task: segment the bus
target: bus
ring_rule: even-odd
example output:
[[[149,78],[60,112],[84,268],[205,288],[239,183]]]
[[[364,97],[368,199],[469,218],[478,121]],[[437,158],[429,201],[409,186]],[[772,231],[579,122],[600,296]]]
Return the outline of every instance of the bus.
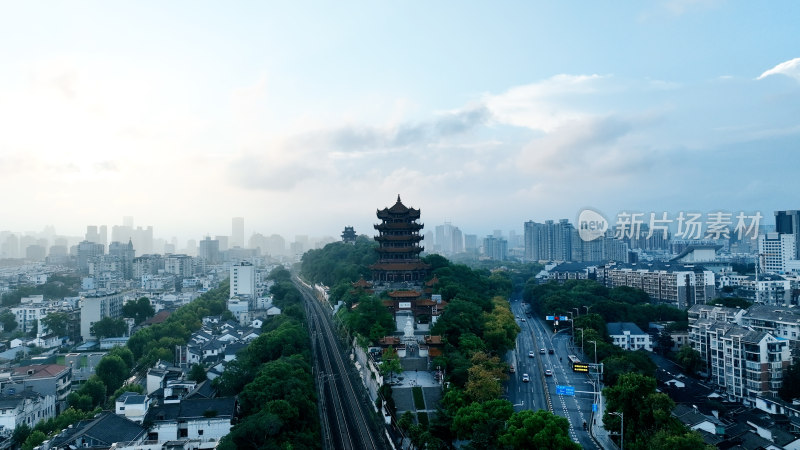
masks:
[[[570,367],[574,370],[574,366],[576,363],[580,363],[580,361],[578,357],[574,355],[568,355],[568,358],[570,363]]]
[[[586,363],[581,363],[577,356],[573,355],[568,356],[570,363],[573,372],[588,373],[589,371],[589,365]]]

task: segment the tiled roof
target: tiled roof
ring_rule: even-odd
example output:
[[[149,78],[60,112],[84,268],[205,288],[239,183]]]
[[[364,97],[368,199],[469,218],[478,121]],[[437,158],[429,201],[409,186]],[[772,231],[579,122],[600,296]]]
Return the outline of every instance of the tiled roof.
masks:
[[[36,365],[21,366],[14,369],[14,375],[27,375],[29,371],[33,370],[33,374],[29,375],[32,378],[40,378],[55,377],[67,369],[67,367],[63,365],[53,364],[34,364]]]

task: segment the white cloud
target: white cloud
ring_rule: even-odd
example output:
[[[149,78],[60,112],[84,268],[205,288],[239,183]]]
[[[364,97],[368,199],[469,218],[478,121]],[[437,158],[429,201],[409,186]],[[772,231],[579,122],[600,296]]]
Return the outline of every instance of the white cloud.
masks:
[[[486,95],[484,101],[496,120],[503,123],[545,132],[550,132],[562,126],[566,123],[587,118],[593,112],[577,107],[576,102],[579,98],[598,93],[607,77],[596,75],[574,75],[560,74],[543,81],[515,87],[499,95]]]
[[[796,58],[783,62],[764,72],[756,79],[760,80],[771,75],[784,75],[795,79],[800,82],[800,58]]]

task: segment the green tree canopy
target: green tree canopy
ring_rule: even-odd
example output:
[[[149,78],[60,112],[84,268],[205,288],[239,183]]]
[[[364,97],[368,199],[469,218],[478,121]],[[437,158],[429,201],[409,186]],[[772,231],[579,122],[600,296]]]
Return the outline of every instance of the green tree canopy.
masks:
[[[106,317],[96,322],[91,327],[92,334],[99,339],[110,337],[121,337],[129,330],[124,320],[120,319],[115,319],[110,317]]]
[[[150,301],[147,297],[141,297],[137,300],[128,302],[123,305],[123,316],[127,318],[133,318],[136,324],[143,322],[154,315],[155,311]]]
[[[580,450],[580,445],[572,441],[569,435],[569,423],[566,418],[561,417],[544,410],[533,411],[528,409],[514,414],[510,417],[506,429],[499,435],[499,442],[505,447],[517,450],[531,449]]]

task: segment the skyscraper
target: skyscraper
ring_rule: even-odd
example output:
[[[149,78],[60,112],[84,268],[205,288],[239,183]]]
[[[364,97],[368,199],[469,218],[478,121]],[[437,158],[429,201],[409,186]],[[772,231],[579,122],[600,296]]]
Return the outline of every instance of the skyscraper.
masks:
[[[231,239],[230,243],[231,247],[245,247],[244,236],[244,217],[233,217],[232,220],[232,230]]]
[[[796,210],[788,210],[784,211],[774,211],[775,217],[776,233],[783,235],[793,235],[795,243],[800,243],[800,211]],[[794,251],[792,259],[800,259],[800,246],[796,245]]]

